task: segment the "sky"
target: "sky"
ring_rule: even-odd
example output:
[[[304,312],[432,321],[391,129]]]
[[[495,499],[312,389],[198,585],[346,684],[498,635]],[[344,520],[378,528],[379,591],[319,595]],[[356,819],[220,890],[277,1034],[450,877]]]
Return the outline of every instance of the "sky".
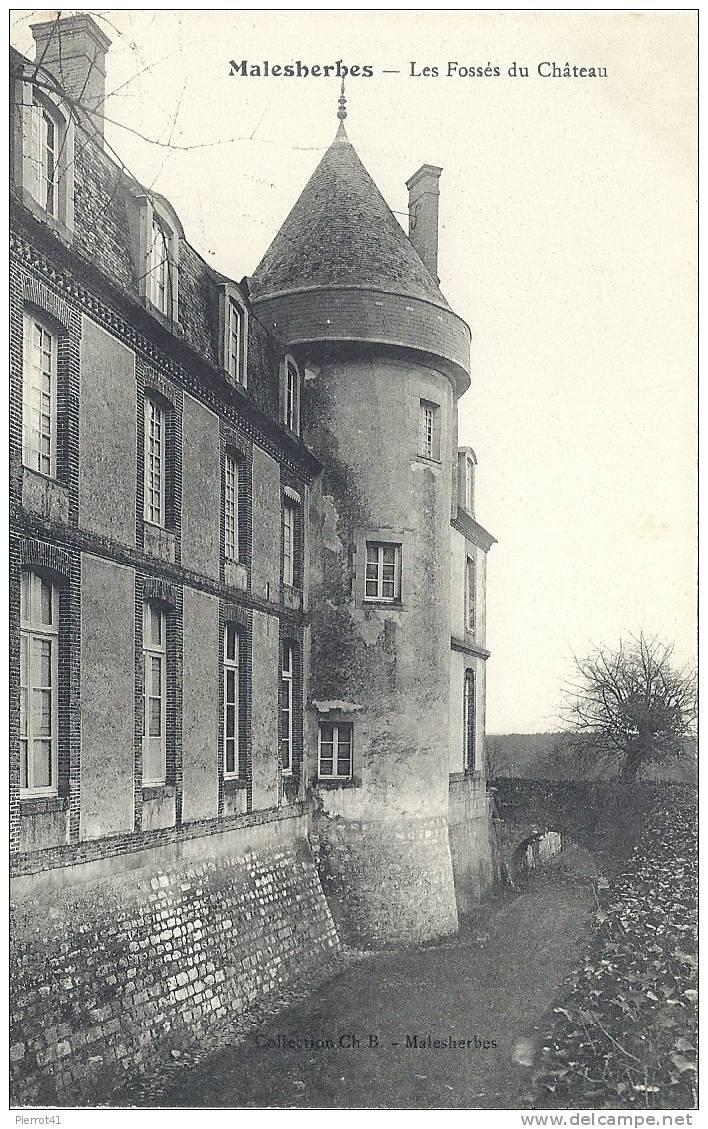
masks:
[[[138,180],[171,199],[189,240],[210,264],[236,280],[252,272],[336,133],[337,79],[229,76],[229,61],[369,64],[375,73],[347,79],[348,136],[401,223],[406,226],[407,180],[423,162],[442,166],[439,274],[443,293],[472,329],[471,388],[460,404],[459,445],[472,445],[478,456],[476,517],[497,538],[488,565],[488,732],[539,732],[557,727],[560,685],[570,672],[572,655],[642,630],[675,642],[677,662],[693,662],[695,646],[696,450],[695,14],[691,12],[176,11],[91,10],[110,39],[107,78],[106,137]],[[11,13],[12,44],[33,57],[30,23],[55,16],[52,10],[24,10]],[[538,63],[607,68],[607,78],[541,78]],[[529,68],[528,78],[508,76],[512,63]],[[459,72],[498,66],[499,77]]]

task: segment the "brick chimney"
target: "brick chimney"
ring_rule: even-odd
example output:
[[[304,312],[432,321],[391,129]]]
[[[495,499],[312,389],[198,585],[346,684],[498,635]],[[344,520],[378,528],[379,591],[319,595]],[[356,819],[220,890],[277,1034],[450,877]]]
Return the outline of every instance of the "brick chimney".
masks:
[[[438,258],[438,222],[439,200],[439,179],[443,169],[425,163],[406,183],[409,193],[409,238],[414,247],[436,281],[440,282],[437,272]]]
[[[103,106],[105,97],[105,56],[111,42],[91,16],[84,12],[71,16],[35,24],[31,28],[35,43],[35,61],[46,67],[70,97],[78,99],[88,111],[97,110],[89,119],[102,143],[104,132]]]

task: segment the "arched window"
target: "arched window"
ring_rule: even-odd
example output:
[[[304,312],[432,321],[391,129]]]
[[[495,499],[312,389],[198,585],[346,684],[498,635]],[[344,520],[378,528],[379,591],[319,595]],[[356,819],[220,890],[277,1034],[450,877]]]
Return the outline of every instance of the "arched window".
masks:
[[[14,81],[12,104],[13,138],[12,155],[14,184],[26,206],[43,219],[60,228],[65,236],[72,234],[74,219],[74,127],[70,111],[60,95],[51,93],[35,84],[36,66],[28,63]]]
[[[20,670],[20,789],[24,795],[57,794],[58,716],[58,652],[59,610],[58,589],[48,580],[34,572],[24,571],[21,575],[20,602],[21,637]]]
[[[475,502],[475,469],[478,462],[475,453],[469,446],[458,449],[458,504],[472,516],[474,516]]]

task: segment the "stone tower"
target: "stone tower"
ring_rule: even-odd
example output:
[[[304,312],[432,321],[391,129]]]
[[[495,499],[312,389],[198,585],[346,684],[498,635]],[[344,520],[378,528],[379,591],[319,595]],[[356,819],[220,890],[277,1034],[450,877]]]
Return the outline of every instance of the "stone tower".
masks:
[[[347,138],[340,99],[340,128],[256,271],[249,289],[258,314],[305,363],[301,414],[304,439],[325,466],[311,493],[309,514],[311,650],[308,675],[306,746],[312,751],[308,769],[322,879],[342,934],[358,944],[404,943],[448,934],[458,927],[448,830],[450,655],[450,522],[457,509],[457,400],[469,385],[469,328],[450,308],[437,284],[438,167],[426,165],[411,178],[411,233],[405,235]]]

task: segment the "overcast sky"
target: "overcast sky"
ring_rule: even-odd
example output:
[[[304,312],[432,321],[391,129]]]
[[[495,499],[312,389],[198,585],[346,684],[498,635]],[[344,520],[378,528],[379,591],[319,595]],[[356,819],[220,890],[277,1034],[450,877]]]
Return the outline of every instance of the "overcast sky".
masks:
[[[695,629],[695,308],[694,21],[693,12],[192,12],[99,10],[98,19],[113,43],[107,59],[108,115],[155,140],[200,147],[184,152],[149,144],[109,123],[105,135],[137,178],[170,198],[183,222],[188,239],[213,265],[236,280],[252,272],[335,133],[338,86],[336,79],[229,77],[229,61],[371,64],[375,75],[348,80],[348,135],[394,212],[407,211],[406,179],[424,162],[442,166],[440,270],[442,291],[472,329],[472,386],[460,406],[460,443],[474,446],[478,457],[477,517],[499,541],[491,550],[488,574],[488,732],[545,730],[556,725],[559,681],[567,674],[570,654],[641,628],[675,641],[681,661],[693,658]],[[545,61],[607,68],[607,79],[540,78],[536,66]],[[54,13],[22,11],[12,15],[12,43],[32,56],[30,23]],[[467,67],[499,66],[501,77],[446,77],[450,60]],[[438,77],[411,77],[411,63],[440,69]],[[529,67],[529,78],[507,77],[512,62]]]

